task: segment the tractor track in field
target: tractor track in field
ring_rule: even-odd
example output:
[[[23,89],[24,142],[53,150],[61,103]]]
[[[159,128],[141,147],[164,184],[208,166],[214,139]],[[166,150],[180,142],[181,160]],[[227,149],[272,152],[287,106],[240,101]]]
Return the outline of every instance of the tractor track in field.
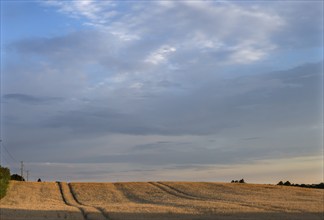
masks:
[[[94,208],[100,212],[103,217],[107,220],[111,220],[111,219],[107,213],[105,213],[103,208],[98,207],[94,206],[90,206],[82,203],[77,199],[75,191],[74,191],[72,186],[71,183],[68,183],[68,186],[71,193],[75,201],[81,206],[91,207]]]
[[[66,193],[64,193],[63,186],[62,182],[57,182],[61,196],[65,204],[69,206],[75,207],[79,209],[82,215],[84,220],[88,220],[87,217],[87,216],[83,208],[80,207],[75,205],[76,204],[71,203],[67,197]]]
[[[83,217],[83,220],[95,220],[93,219],[100,220],[111,220],[111,218],[106,214],[102,208],[100,208],[83,204],[78,200],[74,191],[70,183],[57,182],[62,198],[65,204],[69,206],[75,207],[79,209]],[[94,214],[96,214],[96,217],[93,217]]]
[[[129,190],[122,185],[124,184],[118,183],[114,183],[114,185],[118,191],[122,193],[127,200],[131,202],[136,203],[149,204],[153,202],[142,198],[141,198],[138,196],[130,192],[130,190]],[[153,203],[156,204],[160,204],[158,203]]]
[[[241,206],[250,207],[250,208],[253,207],[261,210],[265,210],[278,211],[278,208],[280,207],[273,206],[269,206],[265,207],[261,205],[257,205],[253,204],[239,202],[239,203],[236,201],[228,201],[215,199],[203,197],[199,197],[182,191],[174,187],[169,185],[162,182],[149,182],[150,184],[155,186],[159,188],[169,194],[183,198],[190,199],[194,200],[207,201],[213,202],[220,201],[224,203],[232,204],[236,204]]]
[[[148,182],[152,185],[169,194],[174,196],[186,199],[197,200],[205,200],[202,198],[196,197],[183,192],[179,190],[169,186],[160,182]]]

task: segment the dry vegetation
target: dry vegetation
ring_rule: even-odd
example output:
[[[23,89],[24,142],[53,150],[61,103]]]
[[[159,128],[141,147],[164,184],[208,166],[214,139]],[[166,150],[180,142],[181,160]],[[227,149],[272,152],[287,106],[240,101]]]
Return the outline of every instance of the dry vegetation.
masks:
[[[69,184],[61,183],[62,198],[60,191],[60,185],[56,183],[25,183],[11,182],[7,196],[1,200],[1,220],[32,219],[114,219],[239,219],[323,219],[323,190],[269,185],[219,183],[165,182],[154,182],[150,183],[144,182],[114,183],[75,183]],[[30,217],[36,213],[42,213],[34,217]],[[25,218],[20,212],[24,213]]]
[[[1,216],[1,220],[19,219],[31,219],[35,220],[40,219],[82,219],[82,215],[80,215],[80,211],[76,207],[68,206],[63,201],[60,193],[56,183],[45,183],[29,182],[11,181],[6,195],[3,199],[0,200]]]

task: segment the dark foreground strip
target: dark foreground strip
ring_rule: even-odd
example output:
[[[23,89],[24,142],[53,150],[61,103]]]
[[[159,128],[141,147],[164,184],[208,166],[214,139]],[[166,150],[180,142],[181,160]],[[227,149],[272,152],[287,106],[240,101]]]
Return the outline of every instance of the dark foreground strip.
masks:
[[[82,215],[84,219],[85,220],[87,220],[87,217],[83,209],[80,207],[75,206],[69,203],[66,199],[63,192],[62,184],[61,182],[57,182],[61,196],[63,200],[66,205],[78,208],[82,214]]]

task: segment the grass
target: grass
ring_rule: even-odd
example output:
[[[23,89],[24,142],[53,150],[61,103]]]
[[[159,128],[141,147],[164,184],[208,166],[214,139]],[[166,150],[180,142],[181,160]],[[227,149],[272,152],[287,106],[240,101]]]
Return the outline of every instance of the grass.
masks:
[[[323,190],[258,184],[242,184],[195,182],[152,182],[98,183],[71,183],[69,188],[65,182],[63,190],[70,206],[64,203],[57,184],[51,183],[11,182],[6,196],[2,199],[0,204],[2,220],[35,219],[45,219],[39,216],[46,216],[46,219],[83,219],[79,207],[84,210],[89,219],[93,216],[103,213],[104,218],[112,220],[125,219],[143,220],[154,219],[160,220],[165,219],[226,219],[230,220],[237,219],[322,219],[324,209]]]
[[[10,181],[6,196],[0,200],[1,220],[22,219],[61,219],[73,219],[77,220],[82,219],[78,209],[74,207],[66,205],[63,201],[60,193],[56,183],[52,183],[48,182],[44,183],[14,181]]]

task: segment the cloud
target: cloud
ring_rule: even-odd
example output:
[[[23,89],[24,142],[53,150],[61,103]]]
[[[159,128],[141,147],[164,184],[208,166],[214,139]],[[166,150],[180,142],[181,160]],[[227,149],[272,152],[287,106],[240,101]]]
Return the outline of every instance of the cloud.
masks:
[[[3,99],[8,101],[12,100],[24,103],[31,104],[46,104],[58,102],[62,101],[65,99],[58,97],[38,97],[30,95],[24,94],[6,94],[2,97],[5,98]]]
[[[203,2],[195,3],[183,1],[171,3],[166,5],[160,2],[128,4],[106,1],[102,2],[94,1],[47,1],[43,3],[49,7],[54,7],[64,14],[72,15],[78,20],[85,19],[89,22],[96,24],[96,28],[73,32],[65,35],[46,38],[25,39],[11,44],[7,49],[19,55],[26,55],[37,58],[28,61],[41,68],[37,71],[49,72],[54,71],[68,77],[66,88],[71,87],[72,82],[79,84],[79,88],[73,88],[74,91],[87,87],[87,91],[101,88],[103,93],[110,93],[112,89],[123,89],[127,86],[132,92],[136,90],[137,97],[146,95],[140,94],[143,89],[149,87],[153,92],[164,90],[159,82],[170,82],[174,84],[182,85],[182,89],[193,87],[227,72],[227,68],[244,68],[241,66],[262,65],[262,61],[272,62],[267,59],[277,55],[281,48],[287,48],[288,43],[284,40],[303,42],[309,41],[307,37],[303,35],[303,40],[296,39],[300,27],[292,18],[300,19],[298,15],[303,5],[299,3],[290,4],[291,9],[275,11],[285,3],[264,4],[270,7],[261,7],[259,3],[249,3],[241,4],[230,2]],[[313,27],[309,34],[313,36],[320,36],[322,32],[317,28],[319,23],[311,20],[306,11],[305,27]],[[113,18],[104,16],[111,10],[120,11]],[[313,8],[318,4],[308,4]],[[320,44],[321,40],[316,40],[315,44]],[[317,8],[316,13],[322,12]],[[25,87],[20,85],[15,87]]]
[[[12,146],[16,154],[31,161],[77,163],[108,163],[117,167],[122,166],[129,170],[135,163],[139,170],[149,166],[191,166],[195,167],[209,165],[248,163],[259,158],[279,158],[319,154],[321,148],[322,126],[320,122],[322,111],[322,92],[323,64],[321,54],[314,54],[314,48],[322,48],[322,28],[320,19],[323,12],[320,2],[264,2],[160,1],[128,3],[113,1],[46,1],[39,4],[49,10],[58,10],[61,16],[67,16],[84,25],[65,33],[17,40],[5,46],[4,73],[4,132],[8,146]],[[34,152],[43,156],[35,158]]]
[[[145,60],[145,62],[148,62],[154,64],[158,64],[167,60],[167,58],[166,57],[171,53],[176,51],[176,48],[166,45],[164,45],[157,50],[150,54]]]
[[[183,1],[173,3],[168,5],[168,7],[160,2],[143,3],[131,4],[127,3],[127,7],[122,3],[110,2],[104,3],[96,1],[80,1],[69,2],[51,1],[47,4],[58,8],[60,12],[75,16],[79,19],[84,18],[97,27],[97,30],[103,31],[113,36],[127,44],[126,41],[141,43],[144,39],[145,43],[155,43],[144,60],[156,63],[165,59],[166,47],[170,49],[180,56],[191,51],[194,56],[198,52],[214,51],[212,52],[221,51],[236,54],[231,60],[229,55],[229,62],[238,63],[243,63],[237,56],[243,56],[249,52],[249,62],[256,61],[266,56],[276,46],[270,42],[271,36],[281,30],[284,20],[281,16],[260,9],[257,11],[247,3],[247,7],[230,3],[215,3],[207,2],[195,3]],[[112,21],[111,16],[105,17],[113,8],[123,7],[123,14],[117,13]],[[238,48],[247,52],[241,55],[231,48]]]
[[[267,74],[244,76],[228,80],[220,80],[211,81],[198,89],[191,90],[187,93],[175,93],[170,98],[167,93],[156,93],[157,97],[146,97],[139,102],[132,94],[122,97],[116,93],[102,97],[113,106],[115,110],[104,107],[98,108],[98,101],[90,100],[91,106],[82,108],[78,111],[63,111],[48,121],[48,126],[61,127],[68,127],[74,132],[86,134],[97,133],[116,133],[142,135],[149,134],[174,135],[201,135],[216,134],[224,130],[232,129],[236,127],[241,128],[248,125],[252,129],[269,128],[316,123],[320,113],[320,89],[321,69],[322,63],[304,65],[287,71],[272,72]],[[126,88],[117,90],[121,94],[127,94],[127,91],[134,89],[142,89],[142,94],[152,93],[151,88],[140,88]],[[121,99],[127,100],[127,102],[119,103]],[[288,109],[296,109],[293,113]]]
[[[92,21],[101,24],[99,23],[104,23],[108,20],[114,17],[117,13],[114,9],[116,5],[117,4],[112,1],[99,1],[101,2],[91,0],[79,1],[74,1],[68,2],[53,0],[48,0],[50,1],[45,1],[40,4],[55,7],[57,7],[60,12],[68,15],[74,18],[77,18],[84,17]]]

